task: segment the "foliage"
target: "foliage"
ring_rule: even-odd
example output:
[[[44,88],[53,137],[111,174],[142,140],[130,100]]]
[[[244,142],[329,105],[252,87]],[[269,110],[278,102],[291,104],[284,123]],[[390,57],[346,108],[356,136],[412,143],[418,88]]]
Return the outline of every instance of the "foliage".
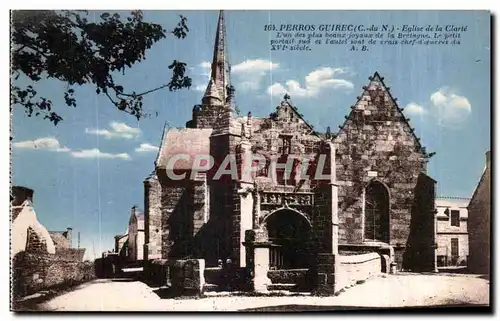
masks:
[[[134,116],[138,119],[147,115],[143,110],[143,96],[160,89],[167,88],[171,91],[191,87],[191,79],[185,75],[186,64],[175,59],[168,67],[172,72],[172,77],[168,83],[140,93],[126,91],[120,84],[116,83],[113,76],[117,72],[125,73],[126,69],[146,58],[146,50],[159,41],[171,34],[178,39],[184,39],[189,31],[186,17],[180,16],[179,24],[171,31],[165,31],[161,25],[143,21],[143,12],[133,10],[128,17],[122,17],[118,14],[103,13],[95,22],[88,19],[89,12],[83,11],[14,11],[12,15],[11,36],[12,45],[11,60],[11,75],[14,80],[11,84],[11,104],[24,106],[27,116],[42,116],[56,124],[63,119],[53,108],[52,102],[48,97],[39,97],[35,86],[40,80],[50,78],[57,79],[67,84],[64,97],[67,106],[73,107],[77,105],[73,87],[78,85],[91,84],[95,86],[97,94],[104,94],[115,107]],[[33,83],[23,88],[14,84],[21,74],[26,75]]]

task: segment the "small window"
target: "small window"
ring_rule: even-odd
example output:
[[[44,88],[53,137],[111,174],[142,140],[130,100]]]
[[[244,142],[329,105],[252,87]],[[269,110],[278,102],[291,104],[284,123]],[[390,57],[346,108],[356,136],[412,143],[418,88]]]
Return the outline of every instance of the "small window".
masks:
[[[460,226],[459,215],[460,212],[457,210],[451,210],[451,226],[455,226],[458,227]]]
[[[293,163],[291,168],[286,168],[287,160],[286,162],[286,159],[281,162],[279,162],[280,166],[280,168],[276,168],[276,172],[277,182],[278,185],[291,186],[295,186],[296,184],[295,178],[298,170],[300,170],[300,168],[298,168],[299,162],[297,159],[293,159]],[[285,165],[285,168],[281,167]]]

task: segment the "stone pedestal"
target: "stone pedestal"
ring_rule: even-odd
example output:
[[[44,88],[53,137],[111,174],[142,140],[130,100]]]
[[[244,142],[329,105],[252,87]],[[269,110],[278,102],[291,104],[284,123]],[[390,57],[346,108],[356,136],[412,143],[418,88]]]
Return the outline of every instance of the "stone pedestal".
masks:
[[[389,258],[389,269],[388,273],[394,274],[395,272],[396,274],[396,269],[397,265],[395,261],[395,255],[393,246],[392,246],[388,244],[380,247],[379,252],[380,254],[387,255]]]
[[[327,296],[336,294],[339,290],[337,284],[336,278],[342,277],[339,275],[339,270],[338,266],[339,264],[337,256],[331,253],[320,253],[316,255],[316,261],[313,270],[315,276],[314,285],[313,295],[320,296]]]
[[[267,274],[269,270],[269,250],[272,244],[272,243],[267,240],[267,232],[260,230],[247,230],[245,233],[245,240],[244,244],[247,250],[247,268],[250,269],[251,278],[250,283],[252,291],[263,293],[269,292],[267,286],[271,284],[271,280],[268,278]]]
[[[326,200],[326,207],[329,217],[326,217],[326,223],[330,225],[325,227],[328,237],[325,237],[323,247],[319,249],[320,253],[316,253],[316,257],[311,270],[311,274],[313,278],[313,295],[324,296],[333,295],[340,290],[338,285],[342,283],[340,278],[344,277],[340,273],[338,254],[339,223],[338,212],[338,185],[336,181],[336,162],[335,157],[336,155],[334,143],[328,142],[325,147],[325,152],[328,156],[326,165],[329,170],[330,181],[327,188],[324,192],[323,196]]]
[[[204,275],[205,265],[205,261],[202,259],[189,259],[187,260],[177,260],[172,263],[170,267],[169,275],[171,282],[171,286],[174,291],[180,293],[187,291],[193,292],[200,295],[203,291],[203,287],[205,283]]]

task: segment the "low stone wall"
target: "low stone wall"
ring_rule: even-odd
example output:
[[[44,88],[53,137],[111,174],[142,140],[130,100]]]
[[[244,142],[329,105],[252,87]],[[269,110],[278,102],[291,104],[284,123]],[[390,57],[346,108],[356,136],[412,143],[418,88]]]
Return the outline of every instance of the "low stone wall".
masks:
[[[273,284],[295,284],[298,290],[305,291],[310,291],[312,286],[311,282],[311,278],[310,269],[306,268],[302,269],[294,269],[274,270],[270,270],[267,274],[268,278],[270,279]]]
[[[95,278],[95,271],[93,262],[61,261],[55,255],[44,253],[31,253],[21,252],[16,255],[13,260],[12,270],[13,284],[13,296],[17,298],[32,294],[42,290],[62,288],[82,283],[91,280]]]
[[[152,285],[160,287],[169,285],[169,265],[167,260],[161,259],[154,260],[145,262],[144,269],[144,277],[147,282]]]
[[[352,255],[338,255],[339,264],[338,266],[339,270],[336,276],[337,291],[364,281],[371,277],[382,273],[382,263],[383,257],[377,253],[366,253],[368,254]]]
[[[249,269],[236,266],[229,266],[225,265],[224,267],[213,267],[205,268],[204,277],[205,275],[205,285],[216,285],[218,290],[223,291],[248,291],[251,285],[250,282],[251,278]]]
[[[209,268],[205,268],[204,275],[205,279],[205,283],[208,284],[220,285],[222,283],[223,273],[224,272],[222,267],[207,267]]]
[[[203,287],[205,284],[205,278],[204,274],[205,266],[205,261],[202,259],[188,259],[186,260],[177,260],[172,262],[169,266],[169,277],[171,285],[173,291],[177,293],[192,292],[200,295],[203,291]]]
[[[78,262],[82,262],[85,253],[85,249],[75,248],[56,248],[55,256],[54,259],[57,260],[61,261]]]

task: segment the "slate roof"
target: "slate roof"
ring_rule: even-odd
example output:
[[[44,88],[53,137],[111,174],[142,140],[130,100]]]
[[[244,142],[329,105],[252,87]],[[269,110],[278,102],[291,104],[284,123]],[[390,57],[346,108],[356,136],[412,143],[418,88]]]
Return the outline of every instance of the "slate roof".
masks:
[[[167,131],[164,135],[160,148],[156,163],[157,167],[162,169],[177,170],[189,170],[193,169],[193,162],[196,155],[210,155],[210,137],[212,133],[212,129],[185,128],[181,129],[173,128]],[[182,155],[180,154],[190,156],[183,159],[179,159],[174,162],[173,156]],[[173,164],[168,164],[171,159]]]

